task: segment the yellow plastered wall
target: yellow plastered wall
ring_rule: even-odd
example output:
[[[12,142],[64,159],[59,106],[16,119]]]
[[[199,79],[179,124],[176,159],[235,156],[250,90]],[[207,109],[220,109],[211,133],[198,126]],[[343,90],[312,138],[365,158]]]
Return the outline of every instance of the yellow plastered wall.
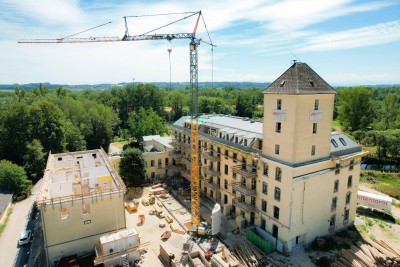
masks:
[[[75,254],[80,254],[88,249],[92,249],[95,243],[99,242],[98,238],[94,240],[91,236],[96,236],[119,229],[124,229],[126,228],[123,198],[122,194],[111,194],[104,193],[103,196],[99,196],[82,200],[76,200],[61,204],[61,206],[67,208],[69,213],[69,217],[61,220],[61,209],[60,204],[48,205],[41,208],[42,219],[43,223],[43,229],[45,233],[45,246],[48,247],[48,257],[51,262],[60,258],[60,255],[68,255],[67,253],[73,252]],[[90,205],[90,214],[84,214],[83,212],[83,203]],[[89,247],[86,243],[91,243]]]
[[[264,94],[264,104],[263,153],[271,157],[290,163],[300,163],[321,158],[328,157],[330,153],[330,138],[334,99],[334,94],[301,95]],[[277,99],[282,99],[282,112],[286,112],[286,120],[277,120],[271,115],[277,107]],[[314,109],[315,99],[319,99],[319,111],[322,112],[322,119],[315,121],[310,120],[310,114]],[[281,133],[276,133],[276,123],[281,122]],[[275,155],[275,144],[280,145],[280,150],[279,155]],[[311,156],[311,149],[312,145],[316,145],[316,151],[315,155]],[[313,134],[313,123],[317,123],[317,133]]]

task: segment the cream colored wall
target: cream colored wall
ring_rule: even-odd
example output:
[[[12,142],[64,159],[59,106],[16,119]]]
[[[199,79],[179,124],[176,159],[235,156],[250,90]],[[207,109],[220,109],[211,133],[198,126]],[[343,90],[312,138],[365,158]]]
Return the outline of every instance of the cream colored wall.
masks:
[[[172,163],[172,158],[169,153],[169,151],[165,151],[167,152],[146,152],[145,151],[144,156],[146,163],[146,174],[147,178],[151,179],[151,172],[155,172],[156,177],[158,176],[164,178],[166,175],[166,171],[165,158],[168,158],[168,164],[171,165]],[[158,160],[161,159],[161,163],[162,163],[161,167],[158,166]],[[151,167],[151,160],[154,160],[154,167]]]
[[[325,157],[330,156],[330,136],[332,121],[334,94],[303,95],[264,94],[264,103],[263,154],[290,163],[300,163]],[[282,99],[282,111],[286,111],[286,120],[274,120],[271,113],[277,108],[277,99]],[[322,119],[318,121],[310,121],[310,111],[314,110],[314,105],[315,99],[319,99],[319,111],[323,111]],[[281,133],[276,133],[276,122],[281,122]],[[315,135],[312,131],[314,122],[318,123],[318,129]],[[280,151],[279,155],[275,155],[275,144],[280,145]],[[311,149],[312,145],[316,145],[316,154],[311,157]]]
[[[123,194],[114,194],[110,195],[105,193],[101,196],[83,199],[84,203],[90,204],[90,214],[84,215],[82,211],[82,200],[76,200],[73,202],[63,203],[62,206],[68,208],[69,212],[69,218],[61,219],[61,212],[59,204],[49,205],[41,208],[42,219],[43,223],[43,228],[45,232],[46,246],[55,248],[49,250],[49,258],[59,257],[58,252],[64,251],[64,255],[76,246],[74,253],[80,254],[82,247],[88,248],[86,237],[90,237],[90,240],[94,240],[90,236],[102,234],[119,229],[123,229],[126,227],[125,218],[123,198]],[[89,247],[92,248],[100,240],[96,239]],[[83,224],[86,220],[91,220],[91,224]]]

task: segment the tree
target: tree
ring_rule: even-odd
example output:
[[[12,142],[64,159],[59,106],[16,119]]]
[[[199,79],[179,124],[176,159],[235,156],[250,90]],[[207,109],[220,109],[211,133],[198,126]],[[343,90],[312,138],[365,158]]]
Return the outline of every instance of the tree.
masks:
[[[170,93],[170,103],[172,115],[172,119],[175,120],[179,119],[181,117],[184,115],[184,111],[183,109],[185,105],[185,95],[180,91],[174,91]]]
[[[363,87],[357,87],[349,89],[346,88],[339,91],[339,99],[340,105],[338,109],[339,118],[341,125],[352,131],[360,130],[366,129],[372,123],[373,119],[373,107],[371,97],[371,92]]]
[[[119,166],[119,172],[122,178],[127,186],[141,186],[145,179],[145,163],[142,151],[136,148],[132,148],[130,147],[125,150],[122,154],[121,159]]]
[[[136,140],[141,141],[143,136],[152,135],[163,134],[167,132],[163,119],[151,108],[148,111],[142,108],[136,113],[132,112],[129,117],[128,123],[130,131],[132,135]]]
[[[72,124],[73,123],[69,120],[68,119],[65,123],[65,128],[66,146],[66,150],[69,151],[79,151],[86,150],[86,142],[78,127]]]
[[[28,180],[25,170],[21,167],[3,159],[0,163],[0,188],[8,190],[17,194],[18,195],[23,195],[28,196],[32,187],[32,182]]]
[[[23,166],[30,180],[34,182],[34,183],[41,179],[43,175],[43,171],[45,167],[45,158],[46,154],[47,153],[43,152],[43,148],[39,140],[34,139],[32,142],[26,144],[25,153],[23,156]]]

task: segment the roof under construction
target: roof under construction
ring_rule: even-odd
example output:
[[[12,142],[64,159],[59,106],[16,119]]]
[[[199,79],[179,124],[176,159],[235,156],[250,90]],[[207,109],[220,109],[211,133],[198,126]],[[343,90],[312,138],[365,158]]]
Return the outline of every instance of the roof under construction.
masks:
[[[125,192],[126,188],[123,182],[109,161],[107,155],[103,149],[55,154],[50,153],[40,191],[37,198],[37,205],[43,205],[71,201],[78,197],[79,199],[107,193],[118,193]]]
[[[336,94],[336,91],[325,81],[312,69],[305,63],[299,62],[294,62],[292,66],[287,70],[277,79],[264,90],[263,93],[268,94],[291,94],[295,95],[310,94]]]

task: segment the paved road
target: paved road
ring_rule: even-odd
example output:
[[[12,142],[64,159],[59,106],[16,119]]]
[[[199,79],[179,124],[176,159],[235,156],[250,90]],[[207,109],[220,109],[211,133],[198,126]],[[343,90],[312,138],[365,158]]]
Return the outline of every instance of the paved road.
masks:
[[[33,203],[36,198],[36,192],[38,186],[35,186],[34,193],[28,198],[12,205],[13,211],[9,218],[7,225],[3,233],[0,238],[0,266],[14,266],[15,260],[21,249],[22,250],[20,254],[24,256],[21,258],[21,262],[17,266],[23,265],[28,259],[29,255],[29,245],[18,247],[18,240],[22,231],[25,229],[29,220],[30,211]]]

